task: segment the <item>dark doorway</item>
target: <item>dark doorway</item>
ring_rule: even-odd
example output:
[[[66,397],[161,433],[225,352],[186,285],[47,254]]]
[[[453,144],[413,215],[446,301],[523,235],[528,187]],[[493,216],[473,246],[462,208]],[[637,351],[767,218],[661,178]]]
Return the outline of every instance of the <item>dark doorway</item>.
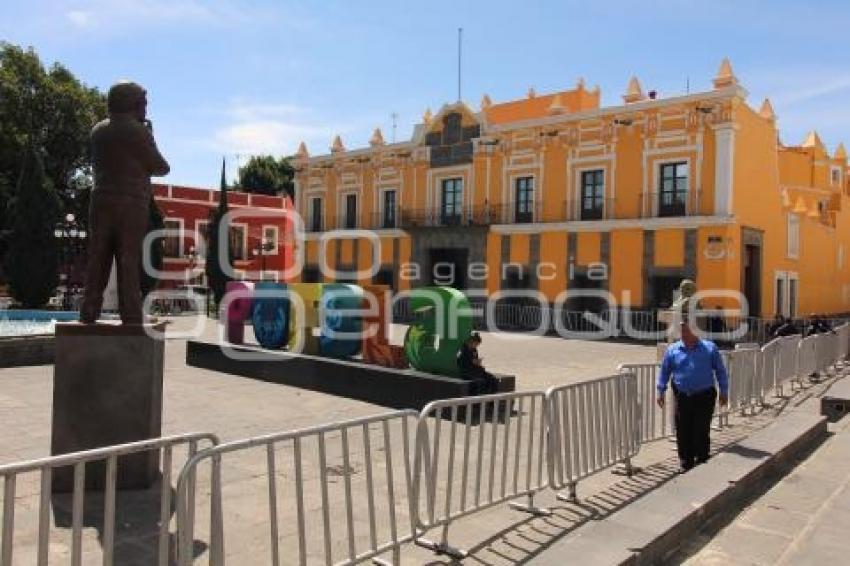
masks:
[[[760,316],[761,266],[761,249],[759,245],[745,244],[744,250],[743,292],[747,300],[749,309],[748,314],[755,317]]]
[[[570,298],[568,292],[568,309],[573,311],[598,313],[608,308],[606,301],[599,297],[587,296],[574,296]],[[569,284],[569,290],[600,290],[605,288],[604,284],[605,280],[589,278],[586,273],[576,273]]]
[[[429,272],[424,279],[431,285],[451,286],[459,290],[466,289],[466,275],[468,267],[468,250],[460,248],[433,248],[429,250],[430,256]]]
[[[648,306],[652,309],[666,309],[672,306],[674,293],[676,292],[684,276],[672,276],[666,275],[664,276],[653,276],[650,280],[650,287],[648,297]]]

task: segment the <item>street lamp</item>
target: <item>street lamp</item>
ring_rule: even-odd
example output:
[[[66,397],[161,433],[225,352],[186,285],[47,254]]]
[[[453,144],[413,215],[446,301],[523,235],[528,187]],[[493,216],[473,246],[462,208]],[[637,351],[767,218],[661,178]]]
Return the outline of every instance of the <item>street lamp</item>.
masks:
[[[64,269],[59,271],[60,280],[65,281],[65,295],[64,299],[66,308],[69,306],[70,294],[74,287],[74,266],[78,256],[84,249],[84,244],[87,237],[87,231],[78,225],[74,213],[67,213],[63,220],[57,223],[54,230],[54,235],[60,243],[61,265]],[[63,272],[65,268],[68,272]]]

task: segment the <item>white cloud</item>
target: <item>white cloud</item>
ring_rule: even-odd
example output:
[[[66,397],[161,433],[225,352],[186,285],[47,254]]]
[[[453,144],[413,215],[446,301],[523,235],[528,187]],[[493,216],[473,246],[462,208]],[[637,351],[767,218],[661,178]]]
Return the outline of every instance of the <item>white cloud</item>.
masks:
[[[302,140],[316,152],[325,153],[334,134],[349,131],[347,127],[335,127],[316,117],[310,109],[290,104],[268,104],[237,101],[225,113],[231,121],[215,132],[211,144],[215,150],[228,154],[262,154],[285,155],[294,153]]]
[[[248,13],[226,2],[204,3],[197,0],[77,0],[65,15],[68,20],[73,26],[87,30],[98,29],[105,31],[120,31],[129,27],[173,25],[210,24],[226,24],[243,23]]]
[[[91,25],[91,13],[86,11],[77,10],[73,10],[69,12],[68,11],[67,16],[70,22],[76,27],[85,28]]]

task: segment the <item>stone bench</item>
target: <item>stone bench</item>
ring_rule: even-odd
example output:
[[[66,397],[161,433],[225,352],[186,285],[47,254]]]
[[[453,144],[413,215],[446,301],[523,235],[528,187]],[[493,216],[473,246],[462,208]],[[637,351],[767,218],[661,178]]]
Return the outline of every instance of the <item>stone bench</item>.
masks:
[[[248,355],[258,358],[253,360],[239,359],[227,355],[217,343],[189,340],[187,344],[186,363],[190,366],[258,379],[349,398],[393,408],[410,408],[419,410],[433,400],[470,396],[473,384],[467,380],[422,372],[412,369],[394,369],[348,360],[270,350],[249,346],[228,346],[237,355]],[[509,392],[515,389],[515,376],[498,376],[498,392]]]

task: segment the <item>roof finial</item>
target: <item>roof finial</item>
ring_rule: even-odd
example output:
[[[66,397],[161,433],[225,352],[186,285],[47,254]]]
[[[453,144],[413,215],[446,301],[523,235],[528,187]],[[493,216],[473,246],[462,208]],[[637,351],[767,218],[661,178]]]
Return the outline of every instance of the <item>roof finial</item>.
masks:
[[[532,99],[536,97],[536,92],[534,88],[530,86],[527,92],[527,98]]]
[[[369,141],[370,145],[373,147],[385,145],[385,141],[382,134],[381,130],[378,126],[374,131]]]
[[[484,109],[489,108],[492,104],[492,102],[489,96],[486,93],[482,95],[481,102],[481,108]]]
[[[716,76],[713,80],[713,82],[715,89],[720,89],[738,84],[738,78],[733,74],[732,66],[728,58],[724,57],[721,63]]]
[[[759,115],[764,118],[771,121],[775,120],[776,118],[775,112],[769,99],[765,98],[763,102],[759,111]]]
[[[345,148],[339,135],[336,135],[333,140],[331,147],[331,152],[334,153],[344,152]]]
[[[425,125],[431,124],[430,123],[433,117],[432,113],[430,108],[426,108],[422,118]]]
[[[807,135],[801,145],[802,147],[811,148],[824,148],[823,143],[820,138],[816,131],[812,130]]]
[[[577,90],[584,90],[585,88],[585,81],[583,77],[579,77],[577,81],[576,86]]]
[[[296,159],[306,159],[310,156],[306,146],[305,141],[301,141],[298,147],[298,149],[295,155]]]
[[[841,141],[836,148],[834,155],[834,159],[838,159],[840,160],[847,159],[847,153],[844,145]]]
[[[644,97],[640,83],[636,76],[632,76],[627,87],[627,92],[623,96],[624,103],[632,103],[640,101],[644,99]]]

